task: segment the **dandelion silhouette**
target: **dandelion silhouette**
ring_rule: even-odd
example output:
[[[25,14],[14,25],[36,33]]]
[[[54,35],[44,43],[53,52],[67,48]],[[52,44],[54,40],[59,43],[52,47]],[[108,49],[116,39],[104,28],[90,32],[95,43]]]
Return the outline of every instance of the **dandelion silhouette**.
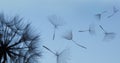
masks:
[[[96,14],[95,13],[95,17],[99,20],[101,20],[103,14],[107,12],[108,11],[103,11],[103,12]]]
[[[110,18],[116,14],[119,10],[120,9],[117,9],[114,5],[113,8],[113,13],[107,17]]]
[[[115,38],[115,35],[117,35],[113,32],[109,32],[105,31],[103,27],[100,25],[99,26],[102,30],[104,33],[104,40],[109,39],[107,40]]]
[[[60,52],[56,52],[56,53],[49,49],[48,47],[44,46],[43,47],[56,56],[56,62],[59,63],[67,63],[67,60],[71,59],[69,57],[69,49],[64,49],[64,50]]]
[[[62,37],[68,40],[71,40],[74,44],[82,48],[86,49],[88,48],[84,46],[79,44],[75,41],[73,39],[73,34],[71,30],[70,32],[67,32],[69,33],[65,35]]]
[[[22,19],[17,16],[14,17],[9,19],[5,17],[3,13],[1,13],[0,16],[0,52],[1,50],[0,55],[0,63],[31,63],[29,62],[34,60],[30,58],[32,58],[41,57],[41,53],[39,49],[38,51],[38,47],[37,43],[38,45],[40,41],[39,40],[39,35],[33,32],[30,26],[30,24],[28,24],[22,23]],[[24,25],[25,26],[16,27],[16,25],[17,25],[20,24]]]
[[[89,28],[88,30],[80,30],[77,32],[88,32],[92,35],[95,34],[95,27],[92,23],[91,25],[90,23]]]
[[[62,18],[58,16],[54,15],[52,15],[48,17],[48,19],[53,26],[54,26],[53,39],[54,41],[56,34],[56,30],[58,27],[63,25]]]
[[[31,54],[26,60],[26,63],[40,63],[36,60],[39,58],[36,57],[41,56],[39,53],[33,53],[35,54]]]

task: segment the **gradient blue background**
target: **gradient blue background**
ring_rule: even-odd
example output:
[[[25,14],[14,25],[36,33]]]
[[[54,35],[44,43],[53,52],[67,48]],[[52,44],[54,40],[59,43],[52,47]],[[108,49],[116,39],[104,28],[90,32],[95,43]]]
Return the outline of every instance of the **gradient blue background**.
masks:
[[[70,61],[69,59],[68,63],[120,63],[120,28],[119,30],[120,24],[120,11],[111,18],[109,19],[105,18],[112,13],[112,9],[114,5],[115,6],[120,9],[120,0],[0,0],[0,11],[5,13],[5,14],[10,16],[19,15],[25,18],[25,21],[31,21],[36,30],[37,31],[41,33],[41,37],[43,44],[47,46],[54,51],[61,51],[66,48],[70,48]],[[56,32],[56,37],[54,41],[52,40],[53,28],[53,27],[49,21],[48,22],[47,16],[52,15],[54,14],[62,17],[64,22],[64,25],[58,28]],[[85,50],[76,46],[70,41],[66,40],[60,37],[63,35],[69,30],[73,29],[74,40],[78,42],[80,42],[80,44],[84,45],[89,49]],[[111,31],[116,33],[117,34],[115,39],[108,42],[109,41],[102,41],[104,35],[101,30],[98,26],[99,24],[103,25],[103,26],[107,31]],[[44,53],[43,52],[43,57],[38,60],[42,63],[56,63],[55,58],[54,54],[53,56],[49,51],[43,49]],[[96,30],[96,35],[94,36],[92,36],[88,33],[87,32],[83,33],[79,33],[78,30],[83,29],[88,29],[89,24],[91,24],[91,23],[95,24]],[[105,15],[101,21],[98,21],[94,16],[95,14],[100,12],[105,11],[105,10],[109,12],[105,14]]]

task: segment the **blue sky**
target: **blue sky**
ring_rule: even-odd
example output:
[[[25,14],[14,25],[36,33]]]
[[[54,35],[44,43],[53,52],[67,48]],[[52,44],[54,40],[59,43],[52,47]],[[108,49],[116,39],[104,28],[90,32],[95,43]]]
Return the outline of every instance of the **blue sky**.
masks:
[[[41,33],[41,38],[44,45],[48,46],[51,50],[56,51],[61,51],[66,48],[70,48],[70,61],[69,59],[68,63],[120,63],[120,59],[119,61],[120,55],[120,35],[118,27],[120,27],[120,21],[119,15],[120,17],[120,12],[117,13],[112,17],[108,19],[107,16],[111,15],[113,7],[114,6],[116,6],[119,10],[120,8],[120,1],[118,0],[10,0],[12,1],[6,0],[0,0],[0,11],[5,13],[5,14],[10,16],[19,15],[22,17],[24,17],[25,21],[30,21],[37,31]],[[53,28],[52,24],[49,22],[47,17],[51,15],[56,15],[61,17],[64,23],[64,25],[59,27],[56,31],[56,36],[55,40],[52,40]],[[55,56],[48,51],[44,49],[43,48],[44,54],[43,52],[43,57],[40,59],[39,59],[41,63],[56,63]],[[78,47],[71,42],[73,41],[70,41],[66,40],[61,37],[62,36],[67,33],[68,30],[72,30],[73,32],[73,39],[79,43],[86,46],[88,49],[86,50]],[[116,33],[116,35],[115,39],[108,41],[102,41],[104,35],[100,28],[99,29],[99,24],[103,26],[107,31],[114,32]],[[81,33],[78,32],[78,30],[83,30],[88,29],[88,28],[90,24],[95,24],[96,34],[92,36],[88,33],[87,32]],[[107,11],[106,15],[105,13],[101,21],[98,21],[95,17],[94,15],[97,13],[103,12],[101,11]]]

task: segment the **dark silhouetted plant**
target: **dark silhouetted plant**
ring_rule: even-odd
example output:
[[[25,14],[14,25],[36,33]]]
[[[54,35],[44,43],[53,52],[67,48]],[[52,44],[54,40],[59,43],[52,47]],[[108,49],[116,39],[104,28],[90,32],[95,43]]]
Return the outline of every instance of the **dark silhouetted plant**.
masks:
[[[38,48],[40,47],[38,47],[40,42],[39,39],[40,39],[39,34],[34,33],[30,25],[31,24],[27,24],[23,23],[22,18],[19,18],[19,16],[16,16],[12,18],[5,17],[3,13],[1,13],[0,16],[0,63],[36,63],[37,60],[34,59],[38,59],[36,58],[41,57],[41,52]]]
[[[92,35],[95,34],[95,28],[94,24],[90,24],[89,27],[89,29],[87,30],[80,30],[77,32],[88,32]]]
[[[73,35],[72,31],[70,31],[65,35],[62,37],[65,39],[70,40],[76,45],[85,49],[86,49],[88,48],[84,46],[79,44],[75,41],[73,39]]]
[[[102,30],[104,34],[104,40],[106,40],[107,38],[107,40],[115,38],[116,34],[117,33],[112,32],[108,32],[104,30],[104,29],[100,24],[99,26]]]
[[[70,57],[69,50],[70,49],[64,49],[64,50],[60,52],[56,52],[56,53],[49,49],[48,47],[44,46],[42,46],[56,56],[56,59],[57,63],[67,63],[67,59],[68,61],[70,59],[69,55]]]
[[[53,39],[54,40],[55,39],[56,31],[56,30],[58,27],[63,25],[62,18],[58,16],[54,15],[50,15],[52,16],[48,16],[48,19],[53,26],[54,26]]]

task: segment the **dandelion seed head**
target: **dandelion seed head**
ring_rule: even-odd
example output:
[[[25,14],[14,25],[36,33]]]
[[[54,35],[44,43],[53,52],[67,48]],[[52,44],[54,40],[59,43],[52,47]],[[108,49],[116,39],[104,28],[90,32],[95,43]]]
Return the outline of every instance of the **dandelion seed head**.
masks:
[[[33,28],[32,30],[31,27],[27,25],[29,25],[28,23],[25,27],[27,28],[23,29],[16,29],[19,27],[16,27],[16,24],[23,24],[19,22],[23,20],[19,20],[19,17],[16,16],[10,19],[6,18],[5,18],[4,14],[0,14],[0,52],[1,50],[0,55],[0,63],[10,63],[8,62],[15,63],[25,63],[26,59],[40,56],[41,55],[40,50],[38,53],[38,49],[37,45],[40,41],[39,40],[39,35],[34,33],[33,31],[32,33]],[[32,59],[28,60],[31,61],[31,60]]]

